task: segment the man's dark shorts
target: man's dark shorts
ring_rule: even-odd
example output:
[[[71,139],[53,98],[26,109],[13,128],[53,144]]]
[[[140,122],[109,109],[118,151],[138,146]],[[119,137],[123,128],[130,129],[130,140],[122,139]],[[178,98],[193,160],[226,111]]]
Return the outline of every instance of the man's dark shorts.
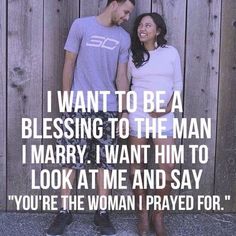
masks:
[[[61,164],[63,168],[84,169],[89,160],[90,163],[98,168],[101,168],[110,170],[114,169],[114,164],[110,163],[107,163],[105,153],[105,145],[116,145],[118,138],[112,139],[111,136],[111,122],[107,120],[110,118],[118,118],[118,112],[114,111],[102,112],[104,111],[93,112],[95,111],[89,112],[83,112],[80,110],[77,112],[67,112],[63,113],[62,119],[70,118],[74,119],[75,118],[82,118],[86,119],[88,118],[92,119],[92,121],[96,118],[101,118],[103,125],[103,134],[100,139],[84,137],[75,138],[67,139],[64,137],[56,141],[58,145],[78,145],[82,146],[86,145],[86,151],[83,159],[83,163],[80,163],[80,158],[76,155],[76,163],[71,163]],[[100,147],[100,162],[96,164],[96,147],[98,144]],[[69,126],[75,131],[75,125],[73,124]],[[62,126],[63,132],[66,132],[66,127]]]

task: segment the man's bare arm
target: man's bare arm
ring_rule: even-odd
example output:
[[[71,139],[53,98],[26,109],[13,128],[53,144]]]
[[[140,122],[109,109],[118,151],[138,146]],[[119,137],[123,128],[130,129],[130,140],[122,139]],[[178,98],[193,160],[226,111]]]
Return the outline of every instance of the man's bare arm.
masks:
[[[125,64],[120,64],[118,65],[116,81],[116,86],[118,91],[125,91],[127,93],[129,89],[129,81],[127,75],[127,63],[123,63]],[[126,93],[123,97],[122,95],[122,110],[125,110],[126,108]]]
[[[77,58],[77,54],[67,51],[66,50],[65,57],[65,61],[63,71],[62,92],[66,91],[70,92],[71,90],[72,83],[73,79],[75,64]]]

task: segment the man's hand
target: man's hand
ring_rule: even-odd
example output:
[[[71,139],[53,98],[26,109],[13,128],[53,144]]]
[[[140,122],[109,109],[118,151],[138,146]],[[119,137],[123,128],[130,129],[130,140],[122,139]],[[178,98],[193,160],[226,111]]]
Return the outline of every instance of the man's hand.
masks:
[[[119,116],[119,120],[117,124],[116,130],[116,134],[119,136],[120,136],[119,129],[119,125],[120,127],[119,123],[121,118],[122,119],[123,118],[128,119],[128,112],[122,112],[120,118]],[[128,132],[126,131],[126,127],[123,123],[122,132],[124,133]]]

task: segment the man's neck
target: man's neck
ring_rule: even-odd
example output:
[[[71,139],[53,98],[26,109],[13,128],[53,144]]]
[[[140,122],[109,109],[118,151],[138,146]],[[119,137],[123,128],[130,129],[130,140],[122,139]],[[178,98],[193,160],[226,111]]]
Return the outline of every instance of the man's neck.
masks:
[[[105,10],[105,11],[101,13],[101,14],[96,17],[98,21],[101,25],[109,27],[113,26],[110,13]]]

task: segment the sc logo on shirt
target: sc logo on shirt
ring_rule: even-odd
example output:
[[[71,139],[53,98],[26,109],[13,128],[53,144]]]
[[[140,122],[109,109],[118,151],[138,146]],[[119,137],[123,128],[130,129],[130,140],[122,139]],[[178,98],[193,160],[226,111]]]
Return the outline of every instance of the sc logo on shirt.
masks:
[[[108,38],[101,36],[93,35],[95,36],[91,36],[89,40],[86,44],[86,46],[94,47],[98,47],[103,48],[110,50],[114,50],[120,42],[114,39],[110,38]]]

